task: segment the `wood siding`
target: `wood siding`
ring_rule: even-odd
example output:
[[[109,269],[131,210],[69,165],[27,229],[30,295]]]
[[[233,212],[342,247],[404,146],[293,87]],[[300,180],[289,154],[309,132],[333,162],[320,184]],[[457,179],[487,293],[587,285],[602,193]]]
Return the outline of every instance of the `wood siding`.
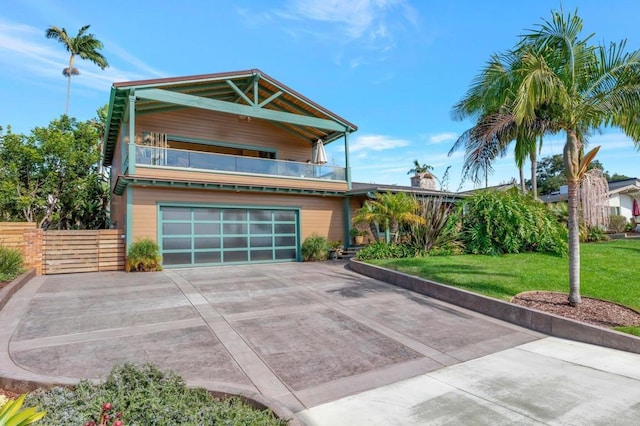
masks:
[[[312,159],[312,149],[311,142],[298,137],[279,127],[273,122],[254,118],[250,121],[241,120],[235,115],[193,108],[188,108],[180,110],[162,113],[140,115],[136,117],[136,136],[142,136],[143,131],[149,131],[165,133],[171,136],[176,136],[234,144],[264,147],[277,150],[277,159],[288,159],[303,162]]]
[[[342,197],[329,197],[298,195],[286,195],[262,193],[240,193],[221,191],[167,189],[135,187],[133,193],[133,241],[148,237],[157,242],[158,227],[157,202],[166,203],[183,203],[191,205],[217,205],[221,206],[264,207],[274,206],[300,209],[301,242],[313,233],[326,237],[331,240],[343,240],[343,224]]]
[[[317,180],[298,178],[284,178],[259,175],[232,174],[220,172],[201,172],[171,169],[163,167],[151,167],[139,165],[136,168],[136,176],[168,180],[192,181],[218,183],[260,186],[286,188],[338,191],[347,191],[347,186],[346,182],[323,180]]]
[[[107,271],[124,270],[125,246],[121,231],[115,230],[89,230],[85,231],[77,230],[69,231],[48,231],[43,233],[43,252],[44,274],[51,274]]]

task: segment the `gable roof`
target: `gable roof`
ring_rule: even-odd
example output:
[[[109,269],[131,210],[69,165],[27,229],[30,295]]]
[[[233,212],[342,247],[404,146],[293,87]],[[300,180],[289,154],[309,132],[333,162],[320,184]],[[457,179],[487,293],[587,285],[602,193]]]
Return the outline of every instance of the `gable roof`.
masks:
[[[371,183],[352,182],[352,186],[351,190],[347,191],[347,195],[366,195],[368,196],[373,193],[384,193],[388,192],[395,193],[401,192],[421,196],[432,196],[437,197],[441,196],[449,200],[455,200],[463,198],[467,196],[467,194],[459,193],[409,186],[392,185]]]
[[[125,116],[131,95],[136,97],[135,112],[146,113],[160,112],[182,107],[196,107],[244,116],[259,118],[277,122],[288,130],[312,142],[320,139],[326,144],[332,142],[343,135],[357,130],[357,126],[326,109],[257,69],[252,70],[114,83],[111,89],[109,109],[105,131],[104,156],[105,165],[111,165],[113,155],[119,132]]]

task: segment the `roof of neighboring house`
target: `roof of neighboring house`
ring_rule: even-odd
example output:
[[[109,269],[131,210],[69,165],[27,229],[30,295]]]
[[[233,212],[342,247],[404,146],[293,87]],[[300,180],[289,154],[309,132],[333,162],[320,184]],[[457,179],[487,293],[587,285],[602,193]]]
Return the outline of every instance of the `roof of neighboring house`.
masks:
[[[457,199],[465,197],[465,194],[431,189],[426,189],[417,187],[369,183],[352,182],[352,190],[347,191],[347,195],[369,195],[377,192],[382,193],[389,192],[394,193],[403,192],[417,195],[430,196],[444,196],[448,198]]]
[[[608,182],[609,190],[609,195],[624,193],[636,193],[633,195],[640,195],[640,178],[630,178],[625,180]],[[566,193],[554,193],[540,196],[540,200],[546,203],[550,203],[563,201],[567,201],[568,197]]]
[[[491,186],[481,188],[477,188],[470,190],[465,191],[461,191],[460,194],[471,194],[475,192],[487,190],[506,191],[513,188],[517,188],[519,184],[512,182],[508,183],[507,183]]]
[[[610,194],[618,193],[631,192],[640,192],[640,178],[630,178],[624,180],[609,182],[609,190]]]
[[[104,164],[110,166],[121,125],[125,117],[131,94],[136,97],[135,107],[137,112],[148,113],[161,112],[181,107],[194,107],[218,111],[243,116],[274,121],[288,130],[312,142],[321,139],[326,145],[344,135],[358,130],[355,125],[307,98],[257,69],[251,70],[114,83],[111,89],[109,109],[105,131]]]

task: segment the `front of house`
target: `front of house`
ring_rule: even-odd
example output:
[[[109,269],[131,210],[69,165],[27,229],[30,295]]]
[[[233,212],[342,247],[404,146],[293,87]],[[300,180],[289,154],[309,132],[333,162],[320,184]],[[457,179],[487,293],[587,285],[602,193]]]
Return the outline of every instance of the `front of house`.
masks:
[[[357,127],[258,70],[119,83],[112,86],[104,145],[105,165],[110,166],[112,195],[111,214],[112,227],[123,229],[128,246],[140,238],[150,238],[159,244],[165,267],[176,267],[299,260],[301,242],[314,232],[333,240],[347,241],[350,222],[351,200],[345,196],[350,188],[348,137]],[[344,167],[329,166],[318,160],[319,140],[324,145],[331,143],[344,143]]]

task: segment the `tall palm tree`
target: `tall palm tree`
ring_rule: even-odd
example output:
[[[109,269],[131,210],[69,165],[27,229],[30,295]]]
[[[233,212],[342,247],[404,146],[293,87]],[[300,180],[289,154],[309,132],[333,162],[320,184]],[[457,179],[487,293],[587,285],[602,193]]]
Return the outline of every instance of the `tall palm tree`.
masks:
[[[548,132],[565,132],[566,141],[563,151],[564,170],[568,185],[569,271],[569,301],[573,306],[581,304],[580,289],[580,263],[577,191],[580,179],[595,156],[597,148],[584,155],[584,138],[587,132],[606,126],[620,127],[640,147],[640,51],[625,53],[626,41],[605,46],[592,46],[587,43],[592,35],[579,39],[584,23],[576,14],[564,16],[562,12],[553,11],[550,20],[545,20],[534,30],[530,30],[522,37],[517,49],[520,53],[520,62],[513,72],[517,77],[518,84],[512,88],[513,98],[507,99],[504,106],[511,114],[516,125],[525,127],[532,126],[540,117],[542,110]],[[493,108],[496,100],[487,103]]]
[[[583,155],[585,132],[605,126],[615,126],[620,128],[640,146],[640,124],[637,119],[640,114],[640,51],[625,53],[626,40],[606,46],[590,46],[587,41],[594,35],[579,39],[584,23],[577,14],[564,16],[562,12],[553,12],[550,20],[546,20],[536,29],[523,36],[522,43],[532,48],[524,59],[522,69],[523,79],[514,104],[514,115],[518,123],[526,123],[531,119],[533,111],[542,104],[549,104],[550,118],[566,135],[566,142],[563,149],[564,170],[568,185],[569,271],[570,287],[569,302],[573,305],[580,305],[580,266],[578,204],[577,192],[580,179],[597,151]]]
[[[74,65],[75,57],[78,56],[83,59],[91,61],[102,69],[104,69],[109,66],[105,57],[99,52],[103,47],[102,42],[95,38],[94,34],[86,33],[91,25],[85,25],[79,31],[76,37],[70,37],[65,28],[59,28],[55,26],[51,26],[46,30],[45,35],[47,39],[54,39],[65,46],[66,50],[70,53],[70,57],[68,67],[64,68],[62,73],[68,80],[65,114],[68,114],[69,104],[71,76],[80,74],[78,69]]]
[[[484,172],[486,187],[487,185],[487,174],[493,170],[491,164],[498,156],[502,157],[507,154],[507,146],[515,140],[514,157],[519,171],[521,189],[524,193],[524,163],[528,157],[531,162],[531,179],[533,183],[533,195],[537,197],[537,177],[536,173],[537,153],[542,143],[542,135],[552,130],[546,117],[544,108],[540,108],[533,119],[526,123],[517,123],[511,110],[514,97],[521,82],[518,71],[523,57],[524,47],[518,49],[493,55],[485,68],[474,81],[466,96],[454,106],[453,117],[459,120],[474,116],[478,118],[476,125],[461,136],[449,151],[449,155],[464,146],[465,150],[465,162],[463,168],[463,179],[470,177],[478,184],[480,177],[480,172]],[[536,143],[539,137],[540,144]]]

